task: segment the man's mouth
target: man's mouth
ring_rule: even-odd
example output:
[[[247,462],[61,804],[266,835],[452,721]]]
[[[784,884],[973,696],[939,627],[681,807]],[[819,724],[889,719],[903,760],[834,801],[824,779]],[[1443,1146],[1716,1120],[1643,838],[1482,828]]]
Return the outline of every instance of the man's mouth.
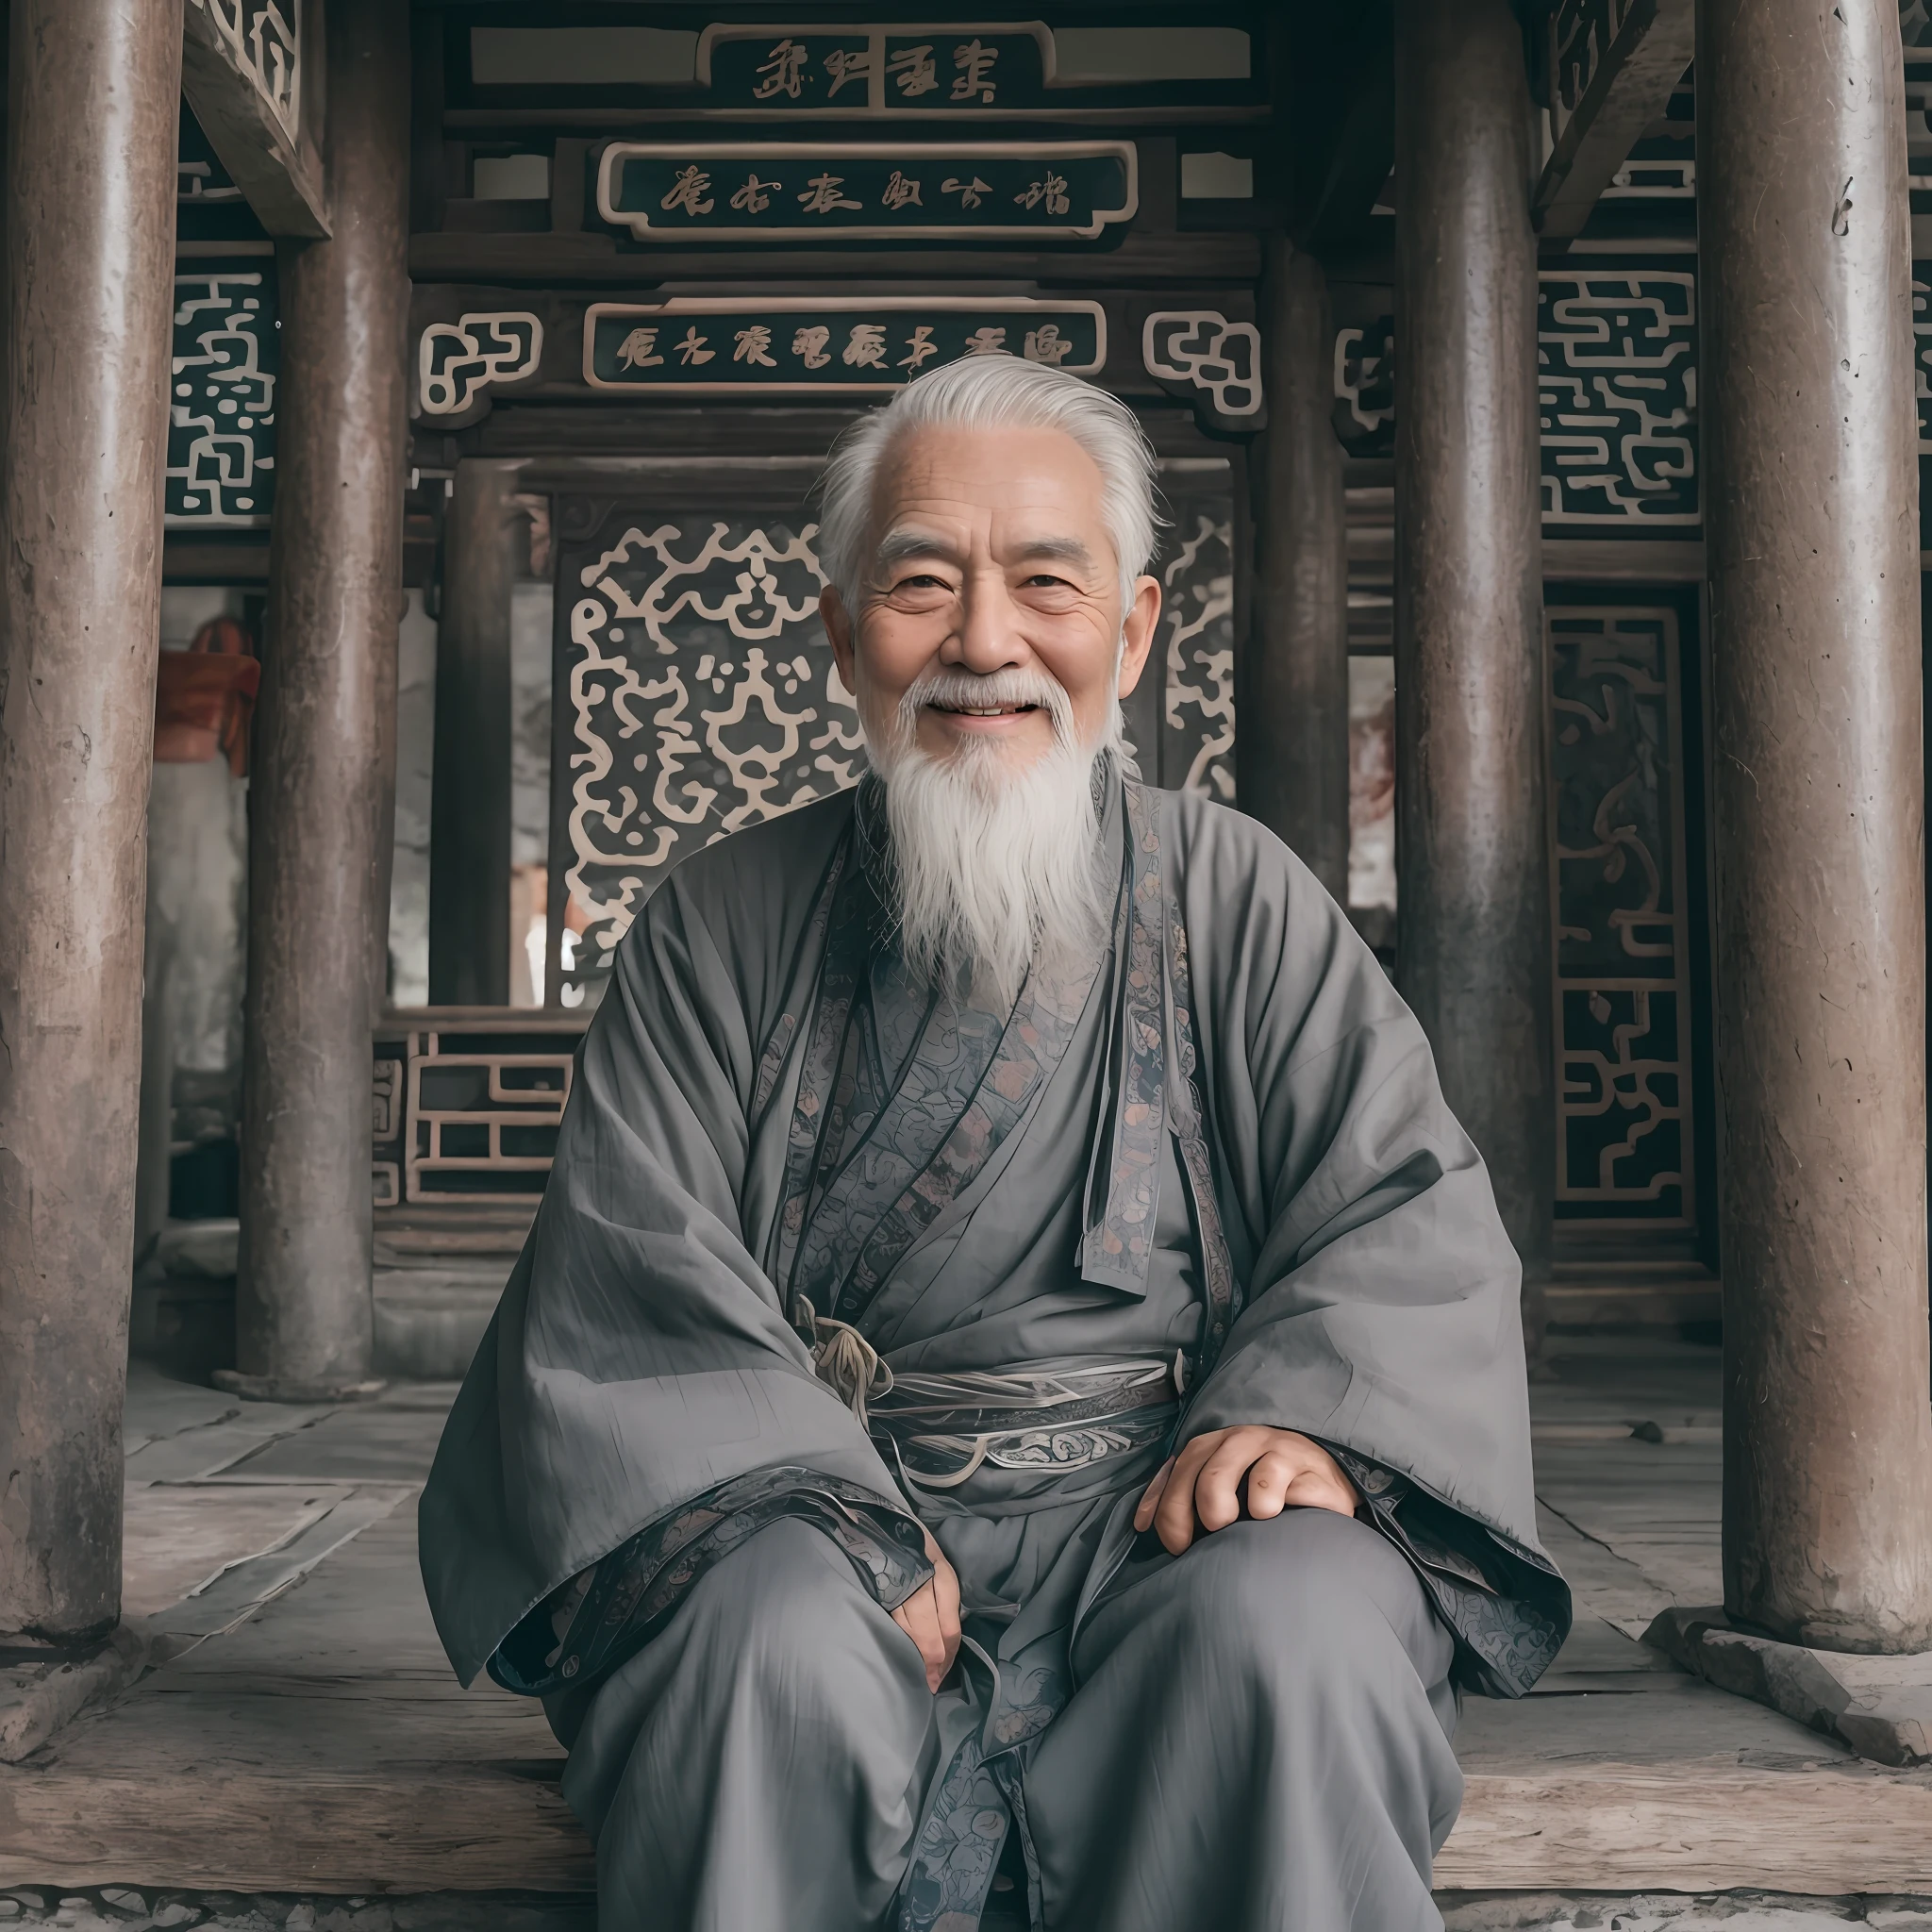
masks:
[[[1041,708],[1034,704],[1015,704],[981,707],[973,707],[933,702],[929,708],[952,715],[979,718],[993,718],[1024,715]]]

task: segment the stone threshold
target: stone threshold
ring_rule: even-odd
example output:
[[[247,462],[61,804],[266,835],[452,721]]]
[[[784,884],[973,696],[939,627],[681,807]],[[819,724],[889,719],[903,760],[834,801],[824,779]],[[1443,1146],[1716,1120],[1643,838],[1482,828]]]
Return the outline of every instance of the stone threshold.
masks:
[[[1659,1614],[1644,1633],[1643,1641],[1712,1685],[1760,1703],[1818,1732],[1838,1738],[1862,1757],[1890,1767],[1932,1764],[1932,1652],[1888,1657],[1843,1654],[1782,1642],[1733,1625],[1722,1607],[1672,1607]]]

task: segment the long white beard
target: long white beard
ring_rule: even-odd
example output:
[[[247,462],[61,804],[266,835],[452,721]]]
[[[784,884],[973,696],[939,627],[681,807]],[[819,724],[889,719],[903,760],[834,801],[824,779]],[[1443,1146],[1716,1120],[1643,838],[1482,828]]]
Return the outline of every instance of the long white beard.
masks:
[[[1005,1011],[1016,998],[1033,964],[1050,972],[1093,960],[1103,945],[1117,882],[1102,862],[1093,775],[1098,759],[1125,757],[1117,705],[1097,743],[1081,744],[1065,688],[1042,673],[1008,671],[987,676],[938,667],[918,679],[891,716],[874,719],[860,678],[859,704],[867,728],[869,758],[884,783],[904,957],[915,976],[943,982],[970,969],[974,993]],[[956,705],[1037,704],[1052,714],[1056,737],[1051,750],[1024,763],[992,740],[968,740],[948,757],[936,756],[917,742],[918,712],[934,698]]]

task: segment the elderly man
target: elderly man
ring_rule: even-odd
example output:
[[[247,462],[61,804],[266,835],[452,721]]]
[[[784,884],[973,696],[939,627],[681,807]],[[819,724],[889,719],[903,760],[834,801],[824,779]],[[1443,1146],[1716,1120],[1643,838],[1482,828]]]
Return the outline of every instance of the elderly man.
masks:
[[[1515,1264],[1479,1158],[1443,1104],[1424,1036],[1339,909],[1281,843],[1238,813],[1138,784],[1116,702],[1142,674],[1158,619],[1151,452],[1122,404],[1060,371],[989,357],[928,374],[848,434],[823,480],[824,622],[866,727],[871,772],[858,789],[715,844],[670,875],[637,919],[590,1032],[543,1208],[448,1425],[421,1513],[425,1580],[456,1667],[541,1696],[569,1755],[563,1790],[597,1840],[601,1924],[674,1932],[969,1932],[982,1921],[1126,1932],[1415,1932],[1437,1925],[1428,1873],[1460,1800],[1449,1737],[1459,1690],[1520,1694],[1561,1644],[1569,1599],[1535,1540]]]

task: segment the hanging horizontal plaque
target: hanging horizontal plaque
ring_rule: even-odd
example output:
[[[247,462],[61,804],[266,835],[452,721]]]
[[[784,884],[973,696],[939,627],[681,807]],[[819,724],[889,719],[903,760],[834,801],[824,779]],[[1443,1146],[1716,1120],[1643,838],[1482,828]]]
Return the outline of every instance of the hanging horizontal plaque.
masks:
[[[891,388],[934,366],[972,354],[1007,354],[1091,376],[1100,372],[1108,353],[1105,311],[1097,302],[958,298],[678,298],[650,305],[598,303],[588,308],[584,326],[584,380],[594,389],[694,393],[854,393]]]
[[[908,111],[980,116],[1041,104],[1053,75],[1054,44],[1050,31],[1038,22],[1018,26],[1009,22],[996,25],[811,25],[800,30],[760,25],[711,25],[703,34],[696,54],[696,81],[711,91],[712,103],[775,111],[857,114]]]
[[[858,123],[914,121],[958,128],[974,123],[1087,121],[1108,134],[1124,123],[1198,125],[1204,121],[1263,120],[1269,112],[1270,42],[1281,8],[1256,8],[1241,26],[1199,16],[1203,9],[1165,8],[1166,24],[1144,23],[1141,8],[1081,9],[1089,18],[1052,26],[1034,19],[857,21],[808,17],[715,20],[704,26],[660,24],[654,17],[668,12],[697,22],[695,7],[624,8],[641,24],[586,28],[584,8],[517,8],[531,25],[454,25],[445,85],[452,109],[551,107],[560,100],[631,109],[650,119],[700,117],[739,122],[818,122],[848,134]],[[513,10],[461,8],[466,15]]]
[[[1022,241],[1097,238],[1108,225],[1130,221],[1137,208],[1136,149],[1126,142],[922,145],[907,143],[613,143],[604,150],[598,170],[597,207],[604,221],[626,225],[638,241],[680,242],[694,240],[794,242],[823,238],[841,242],[924,239]]]

